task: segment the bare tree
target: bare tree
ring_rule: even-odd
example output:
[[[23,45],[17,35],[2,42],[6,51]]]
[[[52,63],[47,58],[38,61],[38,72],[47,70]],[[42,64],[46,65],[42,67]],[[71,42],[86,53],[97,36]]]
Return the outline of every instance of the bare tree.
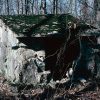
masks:
[[[58,13],[58,0],[53,0],[53,13],[56,14]]]
[[[94,18],[97,23],[96,23],[100,28],[100,1],[98,0],[94,0]]]
[[[3,6],[3,2],[4,1],[0,0],[0,16],[2,14]]]
[[[38,4],[38,0],[35,0],[34,5],[34,14],[37,14],[35,15],[39,14],[39,9]]]
[[[31,2],[32,6],[31,4],[31,10],[32,12],[30,13],[34,14],[34,2],[36,1],[32,0]]]
[[[46,14],[47,13],[46,8],[46,0],[41,0],[41,7],[40,5],[41,14]]]
[[[5,5],[5,10],[7,11],[7,15],[9,15],[9,0],[6,0]]]
[[[94,17],[96,21],[97,10],[98,8],[98,2],[97,1],[99,0],[94,0],[94,14],[95,16]]]
[[[13,13],[14,14],[27,14],[25,15],[32,14],[46,14],[48,11],[48,15],[50,13],[56,14],[60,13],[58,14],[66,13],[64,14],[69,13],[75,15],[77,17],[79,14],[79,9],[81,9],[80,12],[81,10],[81,15],[83,20],[87,20],[87,17],[89,21],[90,19],[88,18],[89,12],[90,14],[90,10],[89,8],[91,5],[90,6],[88,0],[61,0],[63,1],[59,0],[12,0],[14,1],[10,0],[0,0],[0,12],[4,13],[2,14],[7,14],[9,15]],[[99,5],[100,3],[99,3],[100,1],[98,0],[91,0],[94,1],[94,6],[92,10],[91,8],[91,12],[93,10],[95,14],[94,13],[95,20],[98,20],[99,14],[99,7],[100,9]],[[80,3],[80,6],[77,4]]]
[[[23,9],[24,11],[23,5],[24,7],[23,2],[23,0],[21,0],[21,14],[23,14]]]
[[[30,5],[30,0],[25,0],[25,13],[27,16],[30,12],[30,10],[29,3]]]
[[[82,11],[82,18],[83,20],[87,20],[88,16],[88,4],[87,0],[82,0],[81,13]]]
[[[17,11],[18,15],[20,12],[19,1],[20,0],[17,0]]]

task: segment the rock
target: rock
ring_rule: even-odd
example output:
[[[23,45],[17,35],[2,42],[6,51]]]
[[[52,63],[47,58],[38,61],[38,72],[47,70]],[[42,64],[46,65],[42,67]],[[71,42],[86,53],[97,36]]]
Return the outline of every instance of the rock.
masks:
[[[21,54],[18,59],[19,59],[20,63],[21,66],[17,66],[20,67],[18,69],[20,70],[16,70],[17,68],[15,70],[16,74],[16,76],[18,80],[19,81],[25,84],[36,84],[40,82],[40,79],[41,75],[39,73],[38,69],[43,69],[41,70],[42,72],[45,68],[45,63],[44,63],[42,58],[43,58],[46,56],[41,54],[43,53],[40,53],[44,51],[38,51],[36,52],[32,50],[26,49],[28,50],[26,50],[22,53]],[[39,59],[41,56],[41,60]]]
[[[73,74],[73,69],[71,68],[70,67],[66,74],[67,78],[70,79]]]
[[[32,49],[29,49],[28,46],[23,43],[20,43],[18,39],[17,38],[17,34],[16,34],[12,31],[6,26],[2,23],[2,28],[0,27],[0,57],[0,74],[1,74],[10,82],[14,84],[24,83],[25,84],[36,84],[40,82],[40,79],[41,75],[37,74],[40,72],[38,71],[43,72],[45,69],[45,65],[44,61],[45,57],[45,52],[44,50],[40,50],[36,51]]]
[[[56,82],[52,79],[51,79],[48,85],[49,86],[54,89],[56,84]]]
[[[84,85],[87,81],[85,80],[87,79],[81,78],[77,79]]]

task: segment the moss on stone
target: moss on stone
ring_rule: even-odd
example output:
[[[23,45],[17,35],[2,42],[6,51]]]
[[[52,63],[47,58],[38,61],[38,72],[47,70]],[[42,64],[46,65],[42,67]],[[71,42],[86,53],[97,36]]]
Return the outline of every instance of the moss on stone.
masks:
[[[0,20],[1,18],[5,24],[13,31],[17,34],[19,35],[22,34],[27,35],[25,34],[29,35],[28,34],[34,35],[33,36],[37,34],[41,34],[42,35],[47,34],[54,31],[62,32],[60,31],[66,29],[68,22],[76,22],[77,20],[72,16],[68,14],[64,14],[58,15],[48,14],[50,15],[28,15],[30,16],[22,15],[4,16],[0,16]]]

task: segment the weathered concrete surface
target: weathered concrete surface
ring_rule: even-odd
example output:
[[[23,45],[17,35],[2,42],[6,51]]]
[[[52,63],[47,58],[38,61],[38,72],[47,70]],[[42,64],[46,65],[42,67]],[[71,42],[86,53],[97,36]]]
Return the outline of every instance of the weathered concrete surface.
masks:
[[[0,21],[0,74],[1,74],[6,77],[8,81],[11,81],[9,82],[16,84],[14,83],[18,83],[22,82],[20,83],[31,84],[35,84],[39,82],[40,80],[41,75],[38,74],[38,67],[40,67],[40,69],[44,69],[40,71],[43,71],[45,68],[45,63],[43,61],[45,58],[45,52],[44,50],[36,51],[35,51],[31,49],[26,48],[25,44],[20,43],[18,39],[16,37],[18,36],[8,28],[2,21],[1,19]]]

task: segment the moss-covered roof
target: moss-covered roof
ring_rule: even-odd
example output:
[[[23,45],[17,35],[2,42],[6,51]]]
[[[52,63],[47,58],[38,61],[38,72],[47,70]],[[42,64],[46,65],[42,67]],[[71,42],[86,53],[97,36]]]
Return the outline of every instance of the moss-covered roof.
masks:
[[[4,16],[0,16],[0,20],[1,18],[5,24],[13,31],[20,36],[21,35],[31,35],[33,36],[37,34],[45,35],[49,33],[51,34],[53,31],[62,32],[66,29],[69,22],[72,22],[77,23],[79,20],[72,16],[68,14],[55,15],[51,14],[49,15],[28,15],[30,16],[22,15]]]

